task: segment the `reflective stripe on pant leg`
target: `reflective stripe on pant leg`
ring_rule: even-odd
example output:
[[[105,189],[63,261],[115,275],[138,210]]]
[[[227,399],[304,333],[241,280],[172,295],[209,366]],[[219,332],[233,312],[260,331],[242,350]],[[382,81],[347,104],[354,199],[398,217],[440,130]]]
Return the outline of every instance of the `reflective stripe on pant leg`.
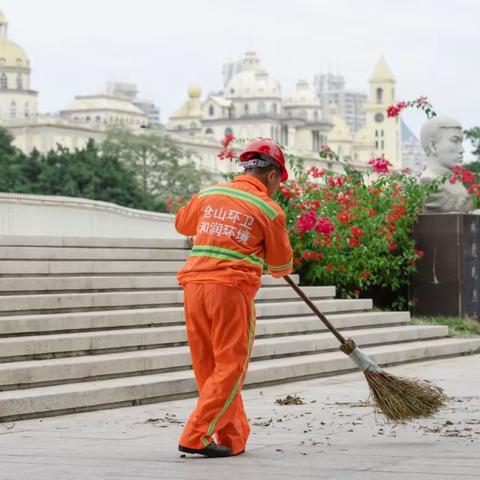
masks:
[[[214,432],[214,428],[218,421],[221,417],[226,411],[230,405],[238,389],[246,370],[251,353],[253,341],[253,335],[255,324],[255,305],[252,299],[251,310],[251,317],[250,322],[247,355],[244,363],[243,370],[240,376],[234,386],[233,389],[219,413],[217,414],[209,425],[206,435],[202,437],[202,441],[206,447],[210,443],[206,437],[210,437]]]

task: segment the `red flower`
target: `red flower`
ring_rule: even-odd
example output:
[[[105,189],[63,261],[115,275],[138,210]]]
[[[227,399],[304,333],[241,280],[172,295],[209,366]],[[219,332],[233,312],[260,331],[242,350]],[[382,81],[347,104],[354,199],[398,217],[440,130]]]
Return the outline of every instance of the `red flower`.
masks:
[[[291,190],[282,186],[280,186],[279,189],[280,194],[285,197],[285,198],[290,199],[293,197],[292,192]]]
[[[465,168],[462,168],[462,182],[464,183],[468,183],[472,184],[475,182],[476,178],[475,174],[471,171]]]
[[[334,268],[332,264],[330,263],[329,263],[325,265],[325,269],[330,272],[332,272]]]
[[[357,226],[353,226],[351,230],[351,234],[352,236],[360,238],[363,237],[364,233],[362,229],[361,229]]]
[[[377,173],[387,173],[389,170],[389,166],[391,166],[391,163],[387,160],[382,157],[376,157],[378,158],[373,158],[368,162],[372,167],[373,171]]]
[[[377,213],[375,209],[370,209],[369,214],[368,213],[369,217],[374,217],[378,214]]]
[[[338,219],[340,223],[345,224],[349,223],[351,221],[352,217],[349,213],[344,210],[337,214],[337,219]]]
[[[331,221],[328,217],[323,217],[319,219],[315,229],[317,232],[321,233],[327,237],[329,237],[331,233],[335,232],[335,228]]]
[[[387,116],[390,118],[397,117],[401,110],[396,105],[392,105],[387,108]]]
[[[389,242],[389,252],[391,252],[395,251],[398,247],[397,243],[390,241]]]
[[[402,101],[395,104],[397,105],[392,105],[387,108],[387,116],[391,118],[391,117],[395,117],[399,115],[400,112],[408,106],[407,102]]]
[[[226,134],[224,138],[221,142],[221,143],[225,150],[229,145],[230,143],[234,141],[235,137],[234,138],[233,134],[229,133],[230,134]]]
[[[302,253],[302,258],[307,261],[316,261],[319,257],[320,256],[316,253],[318,252],[305,250]]]
[[[324,176],[326,172],[324,169],[318,169],[317,167],[313,166],[307,171],[307,174],[311,175],[314,178],[320,178]]]
[[[368,273],[370,272],[365,271],[361,273],[360,272],[360,277],[363,279],[368,279],[370,274]]]
[[[312,210],[310,210],[307,214],[303,213],[297,221],[296,226],[301,232],[307,232],[311,230],[314,226],[317,220],[316,213]]]
[[[349,238],[348,245],[355,248],[360,246],[361,244],[360,240],[357,238],[352,236]]]

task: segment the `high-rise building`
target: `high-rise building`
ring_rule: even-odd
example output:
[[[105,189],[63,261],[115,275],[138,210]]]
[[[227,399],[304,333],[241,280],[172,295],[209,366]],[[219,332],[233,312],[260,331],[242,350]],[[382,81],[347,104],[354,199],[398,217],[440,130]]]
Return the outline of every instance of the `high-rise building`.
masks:
[[[242,67],[242,62],[240,61],[231,61],[224,63],[222,71],[223,78],[223,82],[224,88],[234,76],[241,71]]]
[[[402,167],[410,169],[413,174],[418,175],[426,168],[426,156],[418,138],[414,134],[408,126],[401,120]]]
[[[356,132],[365,125],[366,118],[363,105],[367,100],[367,94],[346,89],[344,76],[328,73],[316,75],[314,79],[314,88],[321,101],[324,108],[327,109],[332,106],[336,106],[338,115],[343,118],[354,134]]]
[[[147,117],[150,124],[159,125],[160,123],[160,108],[151,100],[138,98],[138,89],[136,83],[124,82],[107,82],[107,93],[108,93],[114,96],[125,97],[129,99],[132,103],[143,111]]]

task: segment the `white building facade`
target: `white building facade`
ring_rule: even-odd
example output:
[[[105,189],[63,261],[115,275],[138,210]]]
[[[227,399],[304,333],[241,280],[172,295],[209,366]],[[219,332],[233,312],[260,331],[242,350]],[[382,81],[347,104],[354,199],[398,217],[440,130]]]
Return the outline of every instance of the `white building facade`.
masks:
[[[370,80],[370,95],[364,107],[365,125],[357,131],[351,128],[348,117],[334,104],[326,105],[306,80],[299,80],[293,92],[285,97],[279,83],[263,68],[256,51],[248,50],[241,61],[228,64],[224,72],[224,90],[202,98],[202,89],[197,86],[189,87],[187,99],[169,119],[167,129],[179,146],[194,153],[193,157],[200,167],[217,174],[235,170],[235,165],[217,158],[220,144],[226,133],[232,133],[237,139],[246,141],[258,137],[270,138],[286,147],[288,151],[301,157],[307,166],[315,165],[333,169],[341,168],[342,162],[348,161],[361,168],[366,168],[369,159],[376,156],[384,156],[396,167],[401,166],[401,140],[398,120],[386,118],[386,109],[395,100],[395,79],[382,57],[378,63]],[[30,87],[30,62],[25,52],[8,38],[8,25],[4,15],[0,11],[0,124],[8,128],[13,135],[16,145],[27,153],[35,148],[43,153],[59,145],[69,148],[83,148],[90,138],[101,142],[109,127],[124,127],[140,133],[152,126],[151,115],[138,103],[136,85],[118,85],[98,94],[76,96],[69,106],[57,113],[40,115],[37,110],[37,92]],[[340,162],[336,165],[319,158],[318,152],[326,143],[339,154]],[[242,148],[238,142],[235,148]]]

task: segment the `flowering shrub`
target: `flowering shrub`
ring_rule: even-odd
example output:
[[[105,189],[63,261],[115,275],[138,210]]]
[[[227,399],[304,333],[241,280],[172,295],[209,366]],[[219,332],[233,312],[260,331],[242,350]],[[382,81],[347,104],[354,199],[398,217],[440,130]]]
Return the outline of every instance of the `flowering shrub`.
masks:
[[[382,158],[375,158],[370,161],[371,171],[365,173],[346,165],[342,174],[336,174],[313,166],[305,173],[296,163],[297,179],[281,185],[277,199],[287,215],[287,224],[294,253],[294,266],[307,284],[335,285],[340,296],[345,298],[358,297],[363,293],[367,295],[371,286],[380,287],[391,293],[400,292],[408,283],[409,276],[415,272],[415,264],[424,253],[415,249],[415,243],[411,236],[412,227],[426,197],[436,190],[440,180],[426,186],[419,185],[416,178],[405,172],[389,172],[389,161]],[[400,296],[392,303],[391,308],[405,308],[407,300]]]
[[[476,173],[466,168],[465,168],[458,165],[454,167],[453,174],[449,180],[452,185],[460,181],[467,189],[472,198],[473,203],[476,208],[480,208],[480,183],[477,183],[477,178]]]
[[[167,202],[166,203],[166,212],[169,213],[175,213],[183,206],[187,203],[188,203],[188,199],[184,197],[179,197],[175,199],[173,198],[168,198]]]
[[[229,147],[231,143],[235,141],[235,138],[233,134],[229,133],[227,133],[224,138],[224,139],[221,140],[222,149],[217,155],[220,160],[222,160],[226,159],[232,161],[236,159],[236,155],[234,151],[230,148]]]
[[[387,108],[387,117],[397,117],[403,109],[407,108],[412,107],[423,110],[429,119],[430,118],[437,115],[432,106],[428,101],[428,97],[422,96],[414,100],[408,101],[402,101],[392,105]]]

